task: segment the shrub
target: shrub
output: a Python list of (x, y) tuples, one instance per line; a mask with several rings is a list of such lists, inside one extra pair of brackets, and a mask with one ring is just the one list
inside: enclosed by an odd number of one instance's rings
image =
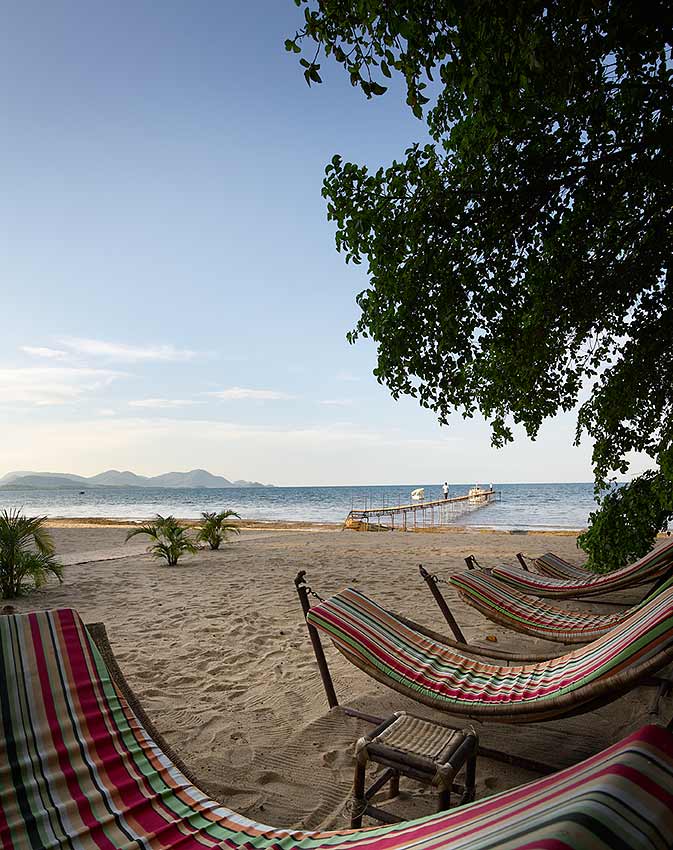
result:
[(44, 525), (46, 517), (27, 517), (18, 510), (3, 510), (0, 514), (0, 598), (13, 598), (45, 584), (50, 574), (62, 581), (62, 565), (55, 559), (53, 539)]
[(230, 533), (240, 534), (240, 529), (235, 525), (226, 521), (231, 518), (240, 519), (239, 513), (229, 510), (225, 510), (220, 512), (202, 512), (202, 521), (197, 536), (198, 540), (209, 545), (211, 550), (218, 550), (222, 542), (226, 542), (227, 538)]
[(173, 515), (165, 517), (157, 514), (154, 521), (143, 523), (129, 531), (126, 536), (126, 541), (135, 536), (144, 534), (150, 537), (152, 541), (147, 551), (155, 557), (165, 560), (168, 566), (176, 566), (180, 557), (186, 553), (196, 553), (198, 549), (194, 542), (189, 536), (186, 528), (180, 525)]

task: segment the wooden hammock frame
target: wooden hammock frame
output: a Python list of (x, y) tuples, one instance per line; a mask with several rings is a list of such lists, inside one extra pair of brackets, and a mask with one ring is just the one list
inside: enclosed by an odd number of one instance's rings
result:
[[(453, 613), (439, 587), (439, 582), (444, 580), (426, 570), (423, 566), (419, 564), (419, 573), (429, 588), (432, 595), (447, 623), (455, 634), (462, 633)], [(457, 588), (458, 592), (464, 597), (467, 604), (479, 611), (489, 620), (511, 631), (531, 637), (546, 639), (539, 635), (531, 635), (523, 629), (515, 629), (508, 618), (501, 616), (496, 609), (489, 609), (487, 614), (480, 608), (472, 603), (471, 599)], [(579, 646), (583, 643), (589, 642), (596, 638), (588, 638), (583, 641), (556, 641), (565, 645)], [(546, 658), (554, 657), (553, 654), (547, 654)], [(634, 607), (641, 603), (633, 603), (630, 607)], [(550, 641), (554, 638), (545, 638)], [(590, 601), (594, 604), (594, 600)]]
[[(609, 703), (641, 684), (655, 684), (659, 687), (651, 713), (656, 713), (660, 699), (667, 690), (668, 681), (660, 679), (653, 679), (652, 674), (673, 661), (673, 645), (666, 650), (657, 653), (643, 663), (630, 666), (606, 680), (601, 680), (585, 686), (579, 691), (568, 692), (548, 700), (542, 709), (532, 710), (526, 706), (509, 706), (507, 712), (498, 706), (481, 707), (478, 712), (456, 711), (467, 718), (487, 722), (512, 723), (539, 722), (584, 714)], [(314, 593), (306, 581), (306, 570), (301, 570), (294, 581), (330, 709), (340, 706), (318, 630), (307, 618), (311, 605), (309, 594)], [(443, 702), (423, 694), (389, 677), (341, 647), (337, 647), (347, 660), (380, 683), (416, 701), (445, 713), (451, 713)], [(482, 755), (542, 773), (550, 773), (557, 769), (539, 762), (526, 759), (516, 755), (479, 747)], [(405, 618), (395, 615), (405, 625), (417, 630), (422, 634), (468, 654), (478, 648), (480, 655), (486, 655), (486, 650), (448, 639)], [(344, 706), (344, 714), (379, 724), (383, 719)], [(510, 655), (508, 660), (523, 660)], [(542, 660), (551, 660), (546, 656)]]
[[(375, 726), (383, 722), (385, 718), (363, 712), (348, 706), (342, 706), (339, 702), (318, 630), (306, 619), (311, 607), (309, 593), (313, 593), (305, 579), (306, 571), (300, 570), (293, 581), (300, 601), (304, 618), (318, 667), (329, 708), (341, 708), (345, 715), (362, 720)], [(497, 761), (520, 767), (532, 772), (547, 775), (556, 772), (559, 768), (541, 762), (491, 748), (479, 744), (479, 754)], [(408, 626), (417, 629), (432, 639), (443, 641), (464, 651), (469, 650), (469, 645), (458, 642), (416, 624), (412, 621), (400, 618)], [(517, 660), (515, 656), (502, 652), (502, 659)], [(457, 725), (443, 722), (449, 728), (462, 729)]]
[[(462, 634), (446, 600), (438, 585), (438, 577), (428, 572), (423, 566), (419, 564), (419, 573), (427, 585), (446, 621), (450, 628), (455, 624), (458, 631)], [(499, 616), (497, 611), (493, 608), (487, 615), (476, 606), (472, 606), (491, 621), (518, 634), (523, 634), (529, 636), (527, 632), (513, 628), (509, 619)], [(635, 607), (641, 604), (661, 586), (672, 577), (673, 573), (661, 577), (643, 598), (641, 602), (634, 603), (627, 607)], [(591, 642), (594, 638), (590, 638), (586, 641), (568, 642), (558, 641), (565, 646), (574, 646), (579, 647), (584, 643)], [(655, 677), (648, 684), (659, 684), (663, 681), (670, 681)], [(544, 657), (549, 659), (556, 656), (549, 654)], [(594, 605), (596, 600), (585, 600)], [(466, 603), (472, 605), (470, 600), (466, 598)]]
[[(607, 605), (621, 607), (631, 607), (642, 602), (673, 576), (673, 563), (659, 577), (653, 580), (637, 581), (631, 584), (627, 583), (611, 589), (596, 590), (594, 594), (589, 592), (573, 595), (553, 595), (548, 597), (535, 593), (532, 589), (525, 591), (531, 595), (542, 598), (563, 599), (573, 601), (583, 601), (598, 605)], [(648, 585), (653, 582), (642, 598), (636, 602), (625, 602), (617, 600), (594, 598), (598, 596), (603, 596), (607, 593), (638, 588)], [(490, 575), (493, 568), (481, 566), (474, 555), (468, 555), (464, 560), (469, 570), (480, 570)], [(526, 563), (523, 553), (517, 553), (517, 557), (524, 571), (534, 575), (544, 575), (530, 571)], [(587, 579), (601, 574), (587, 572)], [(495, 577), (507, 584), (506, 580), (496, 576)]]
[[(143, 729), (166, 757), (184, 776), (191, 783), (214, 801), (220, 800), (219, 794), (209, 790), (209, 784), (188, 768), (158, 730), (145, 711), (125, 677), (119, 666), (109, 642), (104, 623), (93, 623), (85, 626), (103, 658), (113, 683), (127, 702)], [(545, 773), (556, 772), (558, 768), (548, 768), (520, 757), (504, 754), (509, 763), (521, 766), (531, 771)], [(320, 837), (336, 839), (345, 832), (337, 830), (329, 833), (319, 833)], [(479, 747), (479, 754), (493, 758), (492, 751)], [(673, 717), (665, 727), (673, 733)], [(363, 830), (364, 838), (373, 833), (369, 830)], [(378, 719), (371, 718), (371, 722), (378, 722)], [(251, 845), (249, 840), (245, 846)], [(374, 788), (369, 790), (374, 794)], [(0, 616), (5, 612), (0, 612)]]

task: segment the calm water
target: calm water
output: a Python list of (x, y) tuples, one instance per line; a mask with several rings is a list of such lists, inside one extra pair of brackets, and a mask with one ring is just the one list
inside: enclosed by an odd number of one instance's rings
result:
[[(352, 507), (359, 508), (408, 503), (411, 490), (421, 484), (380, 487), (288, 487), (239, 489), (89, 488), (82, 494), (72, 489), (26, 490), (10, 488), (0, 490), (0, 508), (23, 507), (30, 514), (45, 514), (55, 517), (88, 517), (145, 518), (157, 513), (172, 514), (182, 518), (198, 517), (201, 511), (226, 508), (235, 510), (246, 519), (266, 520), (343, 521)], [(592, 484), (587, 483), (569, 484), (497, 484), (492, 484), (502, 495), (501, 501), (462, 514), (455, 519), (454, 524), (509, 529), (579, 529), (586, 525), (588, 514), (594, 507)], [(441, 486), (425, 485), (425, 500), (441, 498)], [(465, 495), (472, 484), (451, 484), (451, 495)]]

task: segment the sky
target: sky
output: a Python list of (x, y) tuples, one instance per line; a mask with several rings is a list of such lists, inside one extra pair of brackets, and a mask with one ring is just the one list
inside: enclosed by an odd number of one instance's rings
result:
[(16, 469), (94, 474), (110, 467), (145, 474), (202, 468), (227, 476), (283, 485), (376, 484), (421, 481), (591, 481), (590, 445), (573, 448), (574, 417), (565, 414), (546, 424), (535, 444), (519, 435), (515, 444), (499, 451), (490, 448), (487, 424), (457, 416), (444, 428), (412, 399), (394, 400), (372, 375), (376, 350), (366, 340), (351, 347), (344, 337), (359, 317), (354, 296), (368, 284), (364, 267), (346, 266), (336, 249), (320, 191), (324, 167), (334, 153), (376, 167), (400, 155), (424, 130), (395, 92), (368, 102), (337, 68), (323, 67), (323, 86), (306, 87), (297, 58), (285, 52), (283, 42), (302, 22), (293, 0), (165, 0), (160, 4), (146, 0), (23, 0), (4, 4), (0, 44), (0, 109), (4, 118), (0, 146), (0, 356), (0, 474)]

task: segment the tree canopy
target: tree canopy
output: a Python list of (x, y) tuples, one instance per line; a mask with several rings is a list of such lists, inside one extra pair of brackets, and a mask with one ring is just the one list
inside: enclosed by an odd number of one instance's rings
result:
[[(402, 77), (410, 110), (425, 123), (430, 143), (411, 143), (400, 159), (376, 171), (336, 156), (327, 167), (323, 189), (329, 218), (336, 223), (336, 243), (348, 261), (367, 263), (369, 284), (357, 299), (362, 315), (348, 338), (371, 337), (377, 346), (376, 376), (395, 396), (412, 395), (445, 422), (451, 412), (481, 413), (491, 425), (494, 446), (511, 442), (515, 423), (534, 439), (543, 421), (560, 411), (578, 410), (576, 441), (585, 435), (592, 440), (595, 483), (601, 504), (581, 542), (596, 567), (611, 568), (644, 553), (673, 514), (673, 333), (672, 226), (673, 212), (673, 6), (668, 2), (488, 0), (294, 0), (304, 13), (303, 25), (284, 46), (298, 55), (308, 84), (319, 82), (323, 55), (337, 62), (368, 98), (385, 94), (390, 77)], [(652, 471), (616, 491), (610, 482), (627, 472), (631, 452), (646, 452), (652, 459)]]

